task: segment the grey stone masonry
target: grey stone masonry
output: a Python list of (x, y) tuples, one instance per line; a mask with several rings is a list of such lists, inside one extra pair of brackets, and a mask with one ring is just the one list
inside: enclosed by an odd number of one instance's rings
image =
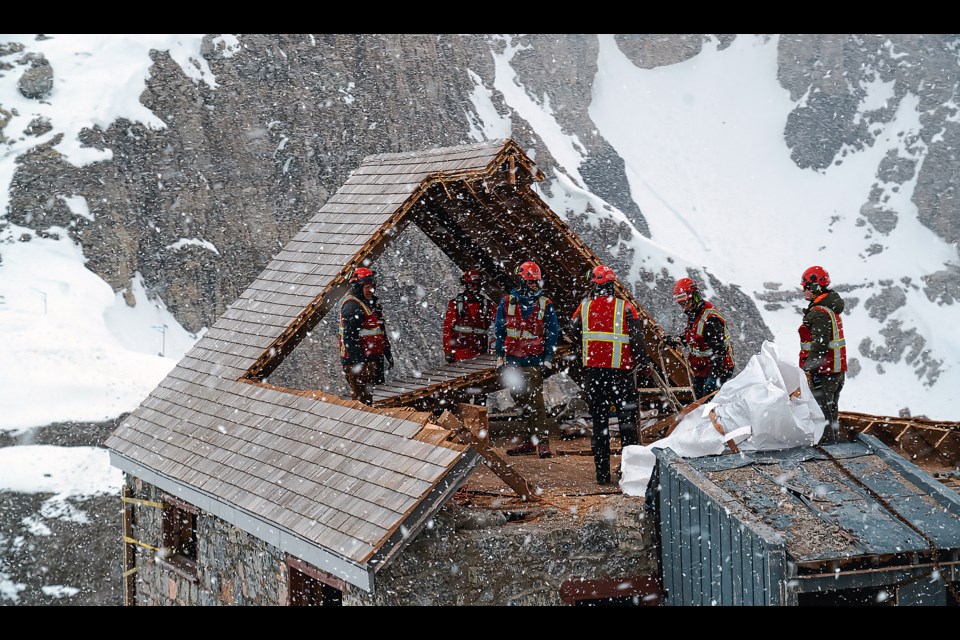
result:
[(575, 580), (629, 579), (639, 576), (656, 576), (658, 565), (651, 521), (643, 519), (643, 499), (616, 494), (608, 496), (582, 513), (574, 509), (548, 507), (530, 520), (507, 521), (503, 518), (483, 517), (478, 508), (458, 506), (451, 500), (427, 529), (388, 567), (376, 576), (374, 593), (355, 591), (344, 595), (344, 604), (459, 606), (561, 605), (560, 590), (565, 582)]
[[(196, 580), (192, 580), (157, 558), (154, 552), (141, 547), (137, 555), (136, 604), (140, 606), (174, 605), (187, 606), (235, 605), (240, 606), (259, 606), (286, 605), (288, 596), (288, 570), (283, 552), (202, 510), (198, 516), (196, 529), (198, 542)], [(132, 535), (137, 540), (159, 547), (162, 536), (161, 509), (138, 505)], [(135, 498), (159, 502), (162, 496), (155, 486), (127, 477)]]
[[(561, 605), (560, 588), (568, 580), (597, 580), (653, 576), (658, 568), (651, 524), (643, 518), (643, 499), (616, 494), (608, 496), (583, 511), (547, 505), (530, 509), (527, 518), (513, 521), (500, 511), (448, 502), (439, 514), (408, 548), (377, 574), (373, 594), (348, 585), (342, 599), (345, 606)], [(284, 553), (201, 510), (197, 520), (198, 555), (195, 581), (187, 578), (144, 547), (137, 552), (136, 605), (200, 605), (275, 606), (288, 604), (289, 572)], [(162, 532), (161, 509), (138, 505), (131, 537), (158, 547)], [(159, 502), (162, 496), (155, 487), (128, 477), (135, 498)]]

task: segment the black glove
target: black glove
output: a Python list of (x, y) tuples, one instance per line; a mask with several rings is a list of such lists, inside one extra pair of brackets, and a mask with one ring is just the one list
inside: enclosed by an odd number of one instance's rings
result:
[(703, 386), (703, 394), (706, 395), (714, 391), (719, 390), (720, 386), (719, 379), (711, 376), (704, 379)]
[(394, 360), (391, 352), (385, 353), (385, 361), (387, 370), (393, 369), (394, 365)]
[(445, 355), (445, 361), (449, 364), (451, 364), (455, 362), (455, 358), (453, 354), (452, 353), (448, 353), (446, 354)]
[(678, 336), (672, 335), (668, 335), (664, 340), (664, 344), (669, 347), (680, 348), (683, 344), (682, 339)]

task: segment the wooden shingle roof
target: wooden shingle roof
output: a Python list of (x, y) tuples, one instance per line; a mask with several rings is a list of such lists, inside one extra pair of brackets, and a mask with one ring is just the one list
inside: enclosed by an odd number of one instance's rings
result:
[(427, 176), (486, 170), (506, 146), (503, 140), (443, 150), (373, 156), (366, 160), (175, 367), (167, 377), (106, 441), (114, 466), (143, 479), (363, 589), (372, 589), (373, 575), (417, 527), (463, 482), (478, 460), (472, 449), (454, 445), (439, 446), (415, 439), (425, 424), (315, 394), (312, 398), (263, 385), (248, 372), (270, 358), (279, 339), (296, 334), (307, 318), (316, 317), (318, 306), (341, 295), (336, 289), (384, 232), (403, 212), (403, 203), (416, 196)]
[(383, 251), (387, 244), (412, 222), (431, 189), (469, 176), (477, 179), (490, 178), (507, 161), (514, 159), (514, 166), (527, 165), (528, 181), (541, 178), (539, 172), (512, 141), (501, 139), (485, 142), (413, 153), (380, 154), (367, 157), (317, 213), (268, 265), (258, 278), (224, 317), (239, 320), (262, 317), (258, 330), (267, 342), (258, 342), (259, 358), (251, 369), (250, 375), (265, 377), (317, 322), (326, 315), (346, 291), (348, 278), (355, 268), (373, 262)]
[[(251, 318), (259, 322), (257, 330), (264, 339), (253, 347), (262, 351), (247, 373), (250, 378), (265, 379), (316, 324), (333, 308), (347, 290), (349, 277), (355, 268), (372, 264), (396, 236), (413, 223), (462, 269), (480, 268), (491, 294), (507, 293), (515, 284), (512, 267), (527, 259), (535, 259), (549, 279), (550, 295), (561, 317), (569, 317), (583, 298), (583, 272), (601, 263), (599, 258), (531, 188), (544, 177), (538, 166), (510, 139), (500, 139), (420, 152), (380, 154), (367, 157), (323, 207), (282, 250), (224, 317), (242, 323)], [(634, 299), (631, 290), (617, 282), (617, 294), (634, 303), (647, 322), (643, 323), (648, 349), (658, 349), (665, 337), (657, 322)], [(682, 354), (667, 348), (663, 353), (667, 377), (678, 386), (690, 385)], [(243, 325), (224, 325), (235, 331)]]

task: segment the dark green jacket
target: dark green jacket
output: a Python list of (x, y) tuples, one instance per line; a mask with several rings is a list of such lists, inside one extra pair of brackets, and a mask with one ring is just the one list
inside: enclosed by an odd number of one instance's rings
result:
[(844, 309), (845, 303), (836, 291), (828, 290), (825, 297), (818, 300), (818, 296), (811, 300), (804, 314), (803, 323), (810, 331), (812, 336), (809, 354), (804, 365), (804, 371), (815, 372), (830, 350), (828, 345), (832, 339), (833, 328), (829, 315), (820, 311), (810, 311), (815, 306), (822, 306), (830, 309), (839, 316)]

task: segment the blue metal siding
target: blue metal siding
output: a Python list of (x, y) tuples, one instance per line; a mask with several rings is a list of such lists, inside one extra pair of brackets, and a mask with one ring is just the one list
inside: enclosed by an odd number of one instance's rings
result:
[(768, 605), (785, 604), (784, 587), (787, 569), (785, 545), (781, 536), (759, 521), (746, 528), (741, 522), (750, 515), (728, 495), (709, 483), (703, 475), (668, 450), (655, 450), (660, 461), (669, 460), (669, 464), (660, 464), (661, 554), (665, 596), (664, 604), (669, 606), (712, 605)]
[(654, 496), (659, 510), (664, 606), (707, 605), (796, 606), (804, 595), (835, 593), (840, 604), (847, 590), (852, 598), (864, 597), (863, 589), (887, 588), (899, 604), (943, 605), (948, 601), (945, 582), (956, 585), (960, 574), (960, 497), (872, 437), (860, 435), (859, 441), (823, 447), (682, 459), (669, 449), (655, 449), (659, 492)]

